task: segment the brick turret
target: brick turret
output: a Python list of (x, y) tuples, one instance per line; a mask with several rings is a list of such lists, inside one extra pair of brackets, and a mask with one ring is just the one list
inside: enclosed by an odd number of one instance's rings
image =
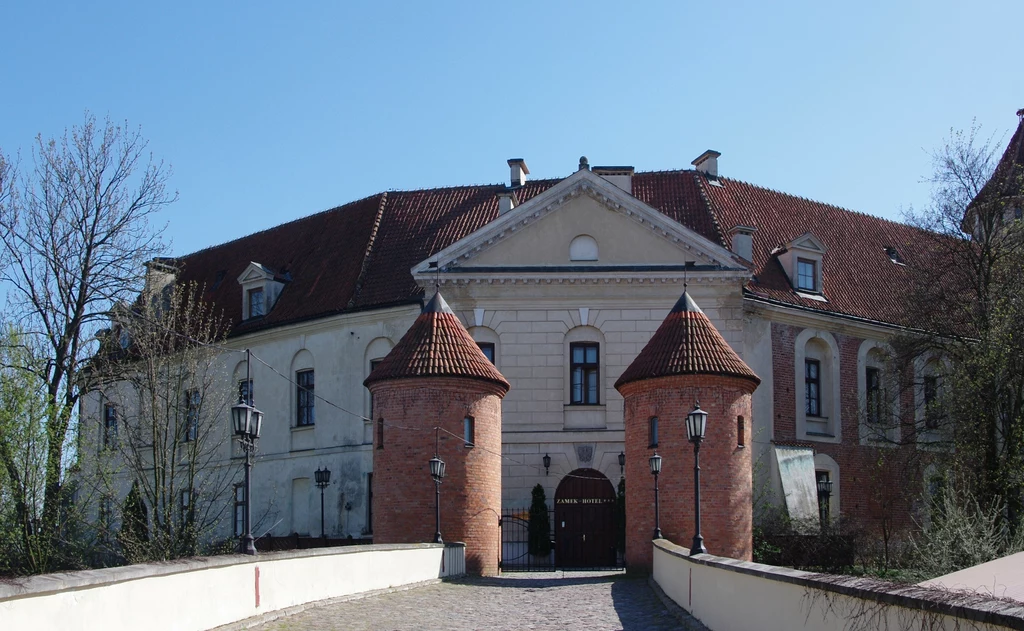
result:
[[(626, 471), (627, 486), (626, 499), (626, 563), (631, 569), (650, 570), (652, 561), (651, 538), (654, 530), (653, 483), (647, 459), (656, 451), (664, 458), (659, 479), (660, 495), (660, 525), (664, 538), (688, 547), (694, 534), (694, 448), (687, 440), (685, 420), (697, 400), (708, 415), (706, 438), (701, 447), (701, 494), (702, 532), (708, 553), (750, 561), (752, 554), (752, 478), (750, 449), (751, 395), (761, 380), (732, 349), (692, 299), (685, 292), (642, 351), (614, 385), (624, 398)], [(656, 439), (651, 434), (652, 418), (658, 418)]]
[(501, 460), (501, 401), (511, 386), (489, 361), (438, 293), (428, 302), (410, 329), (364, 382), (374, 398), (374, 467), (373, 526), (375, 543), (432, 542), (435, 531), (435, 490), (428, 464), (436, 452), (446, 464), (446, 476), (441, 486), (441, 532), (444, 540), (465, 542), (467, 571), (483, 575), (496, 575), (500, 550)]

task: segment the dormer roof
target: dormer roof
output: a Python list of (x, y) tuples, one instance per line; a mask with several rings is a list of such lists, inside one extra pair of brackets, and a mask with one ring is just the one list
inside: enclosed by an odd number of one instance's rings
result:
[(616, 389), (633, 382), (661, 377), (688, 375), (715, 375), (736, 377), (749, 380), (758, 385), (761, 380), (728, 344), (689, 294), (685, 290), (681, 297), (638, 356), (622, 374), (615, 384)]
[(498, 385), (506, 393), (511, 385), (486, 357), (438, 291), (425, 305), (414, 323), (394, 348), (380, 362), (363, 383), (367, 386), (380, 381), (421, 377), (457, 377), (485, 381)]

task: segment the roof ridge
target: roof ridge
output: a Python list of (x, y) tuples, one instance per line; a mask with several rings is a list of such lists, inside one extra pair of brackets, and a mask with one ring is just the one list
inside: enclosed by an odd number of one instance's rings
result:
[(381, 199), (378, 205), (370, 235), (368, 239), (362, 260), (360, 270), (357, 276), (351, 296), (346, 306), (346, 310), (351, 309), (355, 306), (358, 297), (363, 285), (372, 257), (378, 231), (382, 221), (383, 212), (387, 202), (388, 195), (386, 191), (380, 194)]

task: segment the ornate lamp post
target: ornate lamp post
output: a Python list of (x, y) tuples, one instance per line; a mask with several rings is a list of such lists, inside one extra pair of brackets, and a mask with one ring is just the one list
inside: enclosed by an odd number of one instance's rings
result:
[(703, 544), (703, 538), (701, 534), (700, 493), (700, 480), (699, 451), (701, 443), (704, 440), (708, 414), (700, 408), (698, 400), (692, 412), (687, 415), (686, 424), (688, 440), (694, 444), (695, 465), (694, 469), (695, 483), (695, 524), (696, 530), (690, 550), (690, 555), (705, 554), (708, 552)]
[(542, 459), (543, 464), (545, 469), (545, 475), (548, 475), (551, 462), (551, 458), (549, 454), (546, 453)]
[(618, 456), (618, 462), (620, 466), (620, 477), (624, 479), (624, 467), (626, 458), (624, 452), (620, 452)]
[(661, 471), (662, 457), (655, 452), (649, 459), (649, 464), (651, 472), (654, 477), (655, 516), (655, 527), (653, 535), (654, 540), (663, 538), (660, 526), (660, 517), (659, 496), (658, 477)]
[(263, 417), (263, 413), (254, 407), (250, 376), (250, 351), (246, 348), (246, 368), (247, 400), (234, 405), (231, 409), (234, 431), (245, 453), (245, 493), (244, 534), (240, 537), (239, 552), (243, 554), (255, 555), (257, 552), (251, 530), (251, 479), (252, 455), (256, 448), (260, 434)]
[(443, 543), (440, 531), (439, 489), (441, 482), (445, 475), (445, 471), (446, 463), (436, 455), (429, 461), (431, 476), (435, 483), (435, 500), (436, 522), (436, 529), (434, 537), (434, 543)]
[(315, 484), (321, 491), (321, 537), (325, 538), (324, 517), (324, 490), (329, 485), (331, 472), (330, 470), (325, 467), (322, 470), (318, 468), (315, 472)]

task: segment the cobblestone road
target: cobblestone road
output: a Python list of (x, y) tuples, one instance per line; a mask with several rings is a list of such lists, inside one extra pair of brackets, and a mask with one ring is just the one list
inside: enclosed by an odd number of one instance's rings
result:
[(644, 579), (615, 575), (575, 572), (538, 574), (513, 574), (491, 579), (472, 578), (430, 585), (312, 608), (256, 627), (261, 631), (344, 630), (348, 631), (479, 630), (521, 630), (654, 631), (699, 628), (686, 626), (666, 608)]

